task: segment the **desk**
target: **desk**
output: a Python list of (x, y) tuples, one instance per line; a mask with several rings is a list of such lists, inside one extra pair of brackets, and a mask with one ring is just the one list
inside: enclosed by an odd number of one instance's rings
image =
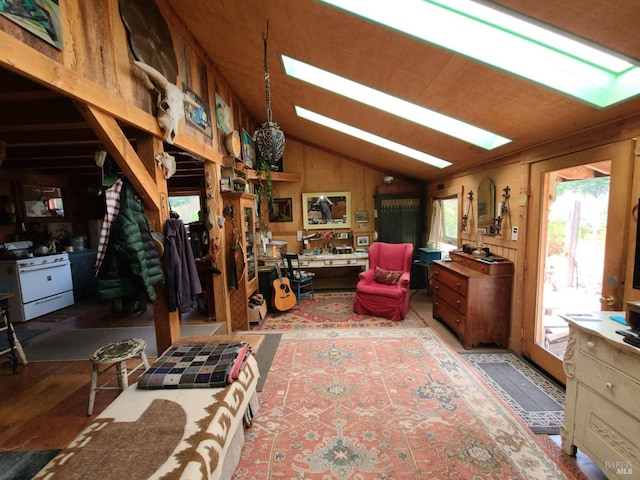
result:
[(369, 264), (368, 253), (359, 253), (347, 254), (312, 254), (300, 255), (300, 266), (306, 268), (323, 268), (346, 267), (359, 267), (363, 270), (369, 270)]
[(18, 356), (20, 359), (23, 364), (27, 363), (26, 357), (19, 341), (15, 335), (15, 331), (9, 317), (8, 300), (15, 295), (12, 293), (0, 293), (0, 332), (6, 331), (8, 347), (0, 350), (0, 356), (10, 352), (12, 359), (13, 371), (14, 375), (17, 372)]

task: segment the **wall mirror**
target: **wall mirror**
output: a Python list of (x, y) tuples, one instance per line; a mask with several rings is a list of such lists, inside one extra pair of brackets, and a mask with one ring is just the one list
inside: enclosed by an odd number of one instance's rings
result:
[(350, 192), (318, 192), (314, 193), (302, 193), (303, 221), (304, 229), (318, 229), (351, 228), (351, 197)]
[(493, 220), (495, 213), (495, 186), (494, 181), (488, 178), (484, 178), (479, 185), (477, 193), (477, 203), (478, 201), (477, 217), (478, 233), (486, 234), (490, 234), (490, 228), (493, 224)]
[(33, 218), (64, 217), (65, 215), (61, 188), (57, 187), (42, 186), (36, 185), (25, 185), (23, 188), (23, 195), (25, 210), (25, 216), (28, 218)]

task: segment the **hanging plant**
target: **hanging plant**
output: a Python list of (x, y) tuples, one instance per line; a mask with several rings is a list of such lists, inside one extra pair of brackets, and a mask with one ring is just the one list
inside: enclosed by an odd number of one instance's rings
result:
[(273, 192), (272, 177), (272, 172), (270, 163), (264, 160), (263, 156), (259, 155), (258, 156), (256, 167), (256, 172), (258, 179), (258, 188), (257, 193), (259, 205), (265, 200), (268, 209), (272, 209), (274, 196)]

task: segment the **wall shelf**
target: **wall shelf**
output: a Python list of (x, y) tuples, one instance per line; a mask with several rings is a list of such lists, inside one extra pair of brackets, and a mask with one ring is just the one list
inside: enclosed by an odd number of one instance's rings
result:
[[(271, 172), (271, 180), (274, 182), (300, 182), (301, 178), (299, 174), (294, 173), (278, 172)], [(259, 180), (256, 170), (247, 170), (247, 176), (248, 180)]]

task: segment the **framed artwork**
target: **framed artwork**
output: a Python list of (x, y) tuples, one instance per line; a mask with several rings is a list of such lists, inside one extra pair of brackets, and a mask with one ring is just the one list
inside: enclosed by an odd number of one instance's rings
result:
[(231, 110), (227, 103), (216, 93), (215, 96), (216, 102), (216, 112), (217, 128), (221, 131), (226, 135), (232, 132), (233, 128), (232, 115)]
[(183, 92), (199, 105), (197, 107), (184, 102), (185, 114), (186, 123), (194, 127), (202, 132), (209, 137), (212, 138), (213, 133), (212, 129), (210, 108), (206, 101), (200, 97), (183, 83)]
[(0, 14), (4, 16), (26, 30), (59, 49), (63, 51), (63, 44), (61, 23), (60, 19), (59, 0), (42, 0), (29, 2), (9, 0), (0, 2)]
[(342, 232), (340, 233), (338, 238), (341, 239), (347, 239), (349, 238), (349, 234), (346, 232)]
[(367, 211), (359, 211), (355, 212), (355, 219), (356, 223), (367, 223), (369, 220), (369, 216)]
[(368, 235), (362, 235), (360, 236), (356, 236), (356, 246), (369, 246), (370, 242), (369, 237)]
[(251, 169), (255, 169), (255, 147), (252, 136), (245, 130), (243, 128), (241, 131), (242, 154), (242, 158), (246, 167)]
[(292, 198), (273, 198), (273, 207), (269, 211), (269, 222), (293, 222), (292, 207)]

